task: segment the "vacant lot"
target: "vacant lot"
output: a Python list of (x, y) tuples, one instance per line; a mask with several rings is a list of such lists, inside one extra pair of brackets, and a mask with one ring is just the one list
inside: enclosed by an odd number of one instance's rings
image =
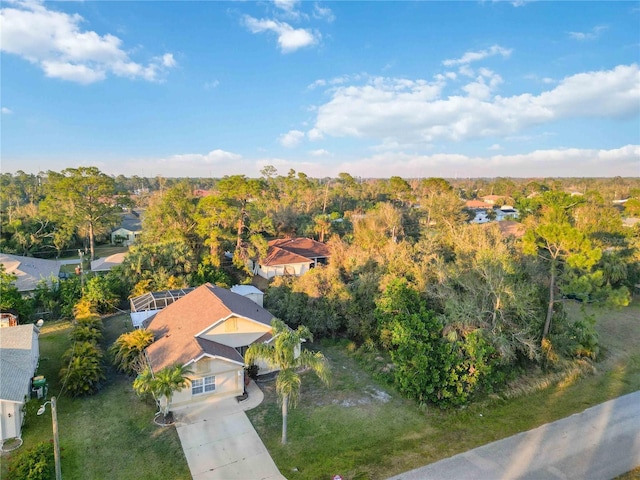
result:
[[(152, 421), (156, 406), (141, 401), (132, 390), (132, 379), (109, 370), (105, 387), (96, 395), (84, 398), (71, 398), (63, 394), (59, 395), (61, 387), (58, 381), (58, 372), (61, 366), (60, 358), (69, 345), (67, 337), (71, 327), (69, 322), (53, 322), (44, 326), (40, 339), (41, 358), (39, 372), (49, 380), (49, 394), (58, 396), (58, 413), (60, 444), (62, 451), (62, 476), (67, 479), (190, 479), (190, 474), (175, 428), (158, 428)], [(33, 399), (30, 403), (23, 433), (24, 444), (15, 454), (42, 441), (49, 442), (52, 438), (52, 427), (50, 409), (40, 417), (34, 414), (41, 402)], [(126, 316), (115, 316), (105, 320), (105, 343), (109, 344), (127, 328)], [(6, 456), (3, 456), (1, 478), (8, 478)]]
[[(433, 409), (419, 410), (414, 403), (402, 399), (391, 389), (378, 383), (348, 354), (346, 342), (325, 343), (318, 346), (330, 360), (335, 372), (332, 387), (325, 388), (310, 374), (304, 375), (300, 405), (289, 414), (289, 445), (280, 445), (281, 415), (272, 383), (265, 386), (265, 403), (248, 414), (283, 474), (290, 479), (318, 479), (340, 474), (346, 479), (381, 479), (452, 455), (569, 415), (612, 398), (640, 389), (640, 353), (637, 348), (640, 337), (640, 304), (619, 310), (589, 310), (597, 316), (602, 343), (605, 347), (607, 356), (596, 368), (595, 374), (580, 378), (571, 378), (532, 393), (508, 400), (496, 398), (477, 403), (469, 407), (445, 412)], [(579, 315), (579, 307), (570, 305), (571, 315)]]

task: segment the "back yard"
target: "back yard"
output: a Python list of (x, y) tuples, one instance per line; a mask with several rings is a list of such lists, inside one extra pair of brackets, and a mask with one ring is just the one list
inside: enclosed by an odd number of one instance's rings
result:
[[(640, 304), (619, 310), (591, 309), (597, 317), (601, 343), (606, 349), (606, 358), (597, 365), (595, 373), (579, 379), (571, 375), (545, 388), (529, 388), (528, 393), (511, 399), (495, 396), (466, 408), (444, 411), (428, 408), (422, 411), (414, 403), (400, 398), (390, 387), (381, 384), (362, 368), (349, 352), (347, 342), (322, 343), (316, 346), (330, 359), (334, 372), (332, 387), (324, 388), (311, 374), (304, 377), (300, 405), (289, 413), (289, 445), (280, 445), (281, 418), (273, 383), (265, 385), (265, 403), (248, 414), (282, 473), (289, 479), (318, 479), (340, 474), (346, 479), (382, 479), (572, 414), (612, 398), (640, 389), (640, 353), (637, 349), (640, 339)], [(530, 385), (543, 385), (547, 383), (544, 377), (532, 378)], [(569, 305), (572, 315), (579, 314), (579, 306)]]
[[(144, 403), (132, 392), (132, 379), (108, 369), (106, 386), (96, 395), (84, 398), (70, 398), (64, 394), (60, 395), (61, 386), (58, 381), (58, 373), (61, 367), (61, 356), (69, 346), (68, 334), (71, 327), (70, 322), (52, 322), (44, 325), (40, 339), (40, 350), (41, 356), (39, 372), (49, 380), (49, 395), (56, 395), (58, 399), (58, 418), (62, 461), (61, 466), (63, 478), (70, 479), (189, 479), (190, 475), (175, 428), (159, 428), (152, 421), (156, 405)], [(52, 428), (50, 408), (40, 417), (35, 413), (42, 401), (32, 400), (29, 404), (23, 435), (24, 445), (15, 454), (25, 450), (40, 442), (49, 442), (52, 438)], [(104, 335), (105, 345), (110, 345), (127, 327), (127, 314), (104, 319)], [(7, 455), (3, 453), (1, 478), (11, 478), (7, 465)]]

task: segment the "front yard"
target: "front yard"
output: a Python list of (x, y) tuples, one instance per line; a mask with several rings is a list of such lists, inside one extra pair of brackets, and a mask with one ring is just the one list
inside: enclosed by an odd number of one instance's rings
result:
[(500, 398), (488, 399), (465, 408), (447, 411), (429, 408), (421, 410), (412, 402), (402, 399), (390, 388), (379, 384), (348, 353), (347, 342), (328, 342), (317, 345), (331, 361), (334, 374), (332, 386), (325, 388), (310, 374), (304, 375), (300, 405), (289, 413), (289, 445), (280, 445), (281, 418), (273, 383), (264, 385), (265, 401), (260, 407), (247, 413), (281, 471), (289, 480), (331, 478), (338, 473), (347, 480), (382, 479), (564, 417), (610, 399), (640, 389), (640, 353), (637, 348), (640, 337), (640, 304), (636, 304), (622, 310), (595, 310), (602, 344), (606, 347), (608, 357), (596, 367), (596, 374), (581, 378), (570, 378), (544, 389), (508, 400)]
[[(265, 400), (261, 406), (247, 413), (283, 474), (290, 479), (328, 479), (339, 473), (346, 480), (382, 479), (569, 415), (612, 398), (640, 389), (640, 303), (615, 311), (594, 310), (598, 320), (598, 328), (608, 356), (598, 366), (595, 374), (580, 379), (571, 378), (547, 388), (508, 400), (500, 398), (488, 399), (466, 408), (447, 411), (429, 408), (421, 410), (413, 402), (402, 399), (391, 388), (376, 381), (348, 352), (348, 342), (324, 342), (317, 345), (330, 360), (334, 372), (332, 385), (327, 389), (310, 374), (304, 375), (300, 405), (289, 413), (289, 445), (280, 445), (281, 418), (273, 383), (264, 384)], [(46, 323), (40, 338), (41, 357), (40, 371), (49, 381), (49, 395), (57, 395), (63, 479), (190, 479), (190, 474), (175, 428), (159, 428), (152, 422), (155, 406), (141, 402), (132, 390), (132, 379), (108, 370), (106, 386), (95, 396), (74, 399), (59, 394), (61, 387), (58, 381), (62, 353), (68, 348), (69, 322)], [(31, 401), (23, 433), (24, 445), (15, 453), (52, 438), (50, 409), (40, 417), (34, 415), (41, 401)], [(127, 328), (127, 316), (120, 315), (104, 319), (106, 346)], [(0, 478), (10, 478), (4, 454)]]
[[(69, 322), (45, 323), (40, 338), (40, 352), (41, 356), (39, 373), (45, 376), (49, 383), (49, 396), (56, 395), (58, 399), (57, 407), (62, 461), (61, 466), (63, 479), (187, 479), (191, 478), (178, 436), (173, 427), (163, 428), (157, 426), (152, 422), (155, 406), (141, 401), (133, 392), (131, 379), (108, 369), (106, 386), (96, 395), (84, 398), (71, 398), (64, 394), (59, 395), (61, 387), (58, 381), (58, 373), (61, 367), (61, 356), (69, 346), (68, 335), (71, 327)], [(41, 401), (31, 400), (23, 432), (24, 445), (15, 454), (27, 449), (40, 442), (49, 442), (52, 438), (52, 428), (50, 408), (40, 417), (35, 413)], [(105, 344), (111, 344), (116, 337), (126, 329), (126, 314), (105, 319)], [(5, 454), (2, 459), (1, 478), (10, 478)]]

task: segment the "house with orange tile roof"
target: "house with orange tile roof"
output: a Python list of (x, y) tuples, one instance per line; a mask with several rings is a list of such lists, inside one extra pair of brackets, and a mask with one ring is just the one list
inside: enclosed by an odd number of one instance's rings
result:
[(481, 200), (477, 200), (475, 199), (473, 200), (469, 200), (465, 202), (465, 206), (468, 208), (473, 209), (488, 209), (492, 208), (492, 205)]
[[(193, 371), (189, 376), (190, 386), (173, 395), (171, 409), (214, 397), (240, 395), (244, 392), (244, 354), (249, 345), (260, 342), (268, 343), (272, 340), (271, 314), (258, 303), (247, 296), (208, 283), (194, 289), (145, 320), (143, 326), (154, 334), (154, 342), (144, 351), (147, 361), (153, 373), (178, 363), (189, 367)], [(259, 364), (261, 374), (270, 372), (266, 364)]]
[(288, 275), (300, 276), (312, 268), (320, 264), (326, 264), (330, 255), (329, 247), (325, 244), (308, 238), (290, 238), (286, 239), (278, 239), (270, 241), (268, 251), (266, 257), (253, 264), (253, 273), (267, 279), (277, 276)]

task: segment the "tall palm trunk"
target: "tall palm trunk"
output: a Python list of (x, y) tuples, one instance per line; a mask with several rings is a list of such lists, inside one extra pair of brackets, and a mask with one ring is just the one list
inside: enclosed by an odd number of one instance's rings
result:
[(287, 427), (288, 405), (288, 395), (284, 395), (282, 401), (282, 437), (281, 442), (283, 445), (287, 443)]

